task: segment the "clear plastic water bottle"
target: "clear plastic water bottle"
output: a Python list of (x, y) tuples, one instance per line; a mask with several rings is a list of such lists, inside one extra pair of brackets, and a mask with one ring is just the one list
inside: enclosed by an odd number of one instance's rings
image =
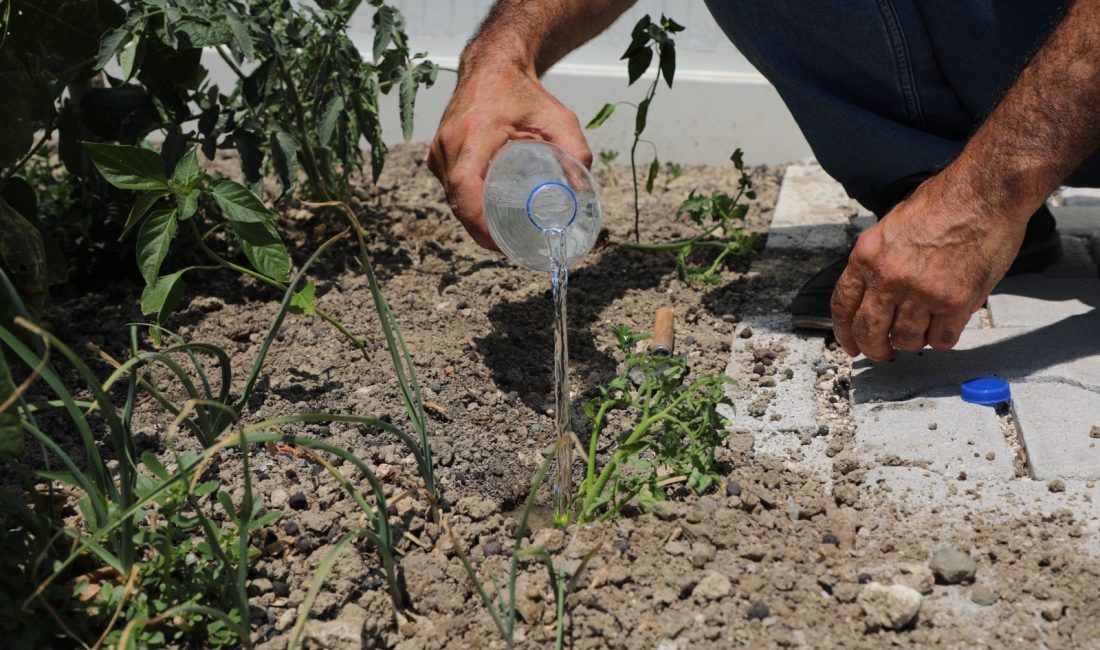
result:
[(591, 249), (598, 236), (601, 222), (601, 210), (598, 191), (590, 173), (580, 161), (555, 145), (539, 140), (513, 140), (500, 149), (491, 163), (486, 178), (483, 199), (484, 213), (491, 236), (504, 253), (523, 267), (546, 272), (551, 270), (548, 233), (564, 234), (569, 268)]

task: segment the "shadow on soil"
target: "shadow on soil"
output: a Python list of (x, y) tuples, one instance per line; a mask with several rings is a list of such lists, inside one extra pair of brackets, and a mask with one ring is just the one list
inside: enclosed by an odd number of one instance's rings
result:
[[(568, 294), (568, 320), (571, 375), (576, 378), (584, 377), (583, 385), (596, 386), (607, 382), (616, 375), (617, 361), (611, 353), (597, 348), (595, 336), (605, 308), (631, 291), (654, 288), (673, 272), (673, 260), (668, 256), (615, 247), (602, 253), (597, 260), (582, 266), (570, 276)], [(528, 407), (541, 411), (552, 403), (553, 325), (549, 276), (546, 276), (546, 291), (522, 300), (497, 302), (490, 310), (489, 317), (494, 329), (493, 334), (475, 339), (475, 344), (491, 374), (492, 381), (504, 392), (516, 392)], [(637, 320), (647, 322), (653, 315), (647, 314)]]

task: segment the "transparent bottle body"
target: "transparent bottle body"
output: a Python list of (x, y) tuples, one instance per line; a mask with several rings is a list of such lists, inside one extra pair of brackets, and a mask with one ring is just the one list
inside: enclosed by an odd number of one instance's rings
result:
[(493, 160), (487, 173), (483, 199), (484, 214), (491, 236), (505, 254), (523, 267), (546, 272), (551, 270), (547, 232), (564, 233), (568, 267), (572, 266), (591, 249), (599, 233), (602, 218), (598, 191), (588, 170), (568, 153), (552, 144), (535, 140), (518, 140), (510, 142), (501, 149)]

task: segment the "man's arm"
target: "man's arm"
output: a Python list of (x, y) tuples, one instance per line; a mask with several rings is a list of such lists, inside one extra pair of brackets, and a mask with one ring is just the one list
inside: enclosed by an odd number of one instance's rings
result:
[(461, 56), (456, 88), (430, 148), (429, 165), (444, 187), (451, 209), (478, 243), (488, 248), (495, 248), (482, 215), (481, 200), (485, 174), (493, 154), (510, 139), (522, 138), (541, 139), (557, 144), (590, 166), (592, 158), (576, 116), (548, 93), (539, 81), (539, 76), (566, 54), (604, 30), (636, 0), (499, 0)]
[(928, 344), (937, 349), (953, 348), (972, 313), (977, 310), (1009, 268), (1021, 244), (1030, 214), (1100, 145), (1100, 0), (1078, 0), (953, 163), (931, 178), (860, 238), (831, 300), (837, 340), (851, 356), (861, 352), (875, 360), (892, 359), (896, 349), (916, 351)]

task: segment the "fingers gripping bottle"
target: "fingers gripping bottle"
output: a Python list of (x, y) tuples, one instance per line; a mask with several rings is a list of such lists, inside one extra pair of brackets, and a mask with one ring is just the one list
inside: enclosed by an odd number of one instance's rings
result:
[(483, 196), (484, 215), (492, 238), (506, 255), (522, 266), (534, 270), (549, 272), (551, 267), (547, 235), (552, 234), (564, 236), (568, 267), (572, 268), (575, 262), (590, 250), (598, 236), (601, 222), (601, 209), (598, 193), (591, 174), (579, 160), (555, 145), (539, 140), (513, 140), (499, 150), (488, 168)]

